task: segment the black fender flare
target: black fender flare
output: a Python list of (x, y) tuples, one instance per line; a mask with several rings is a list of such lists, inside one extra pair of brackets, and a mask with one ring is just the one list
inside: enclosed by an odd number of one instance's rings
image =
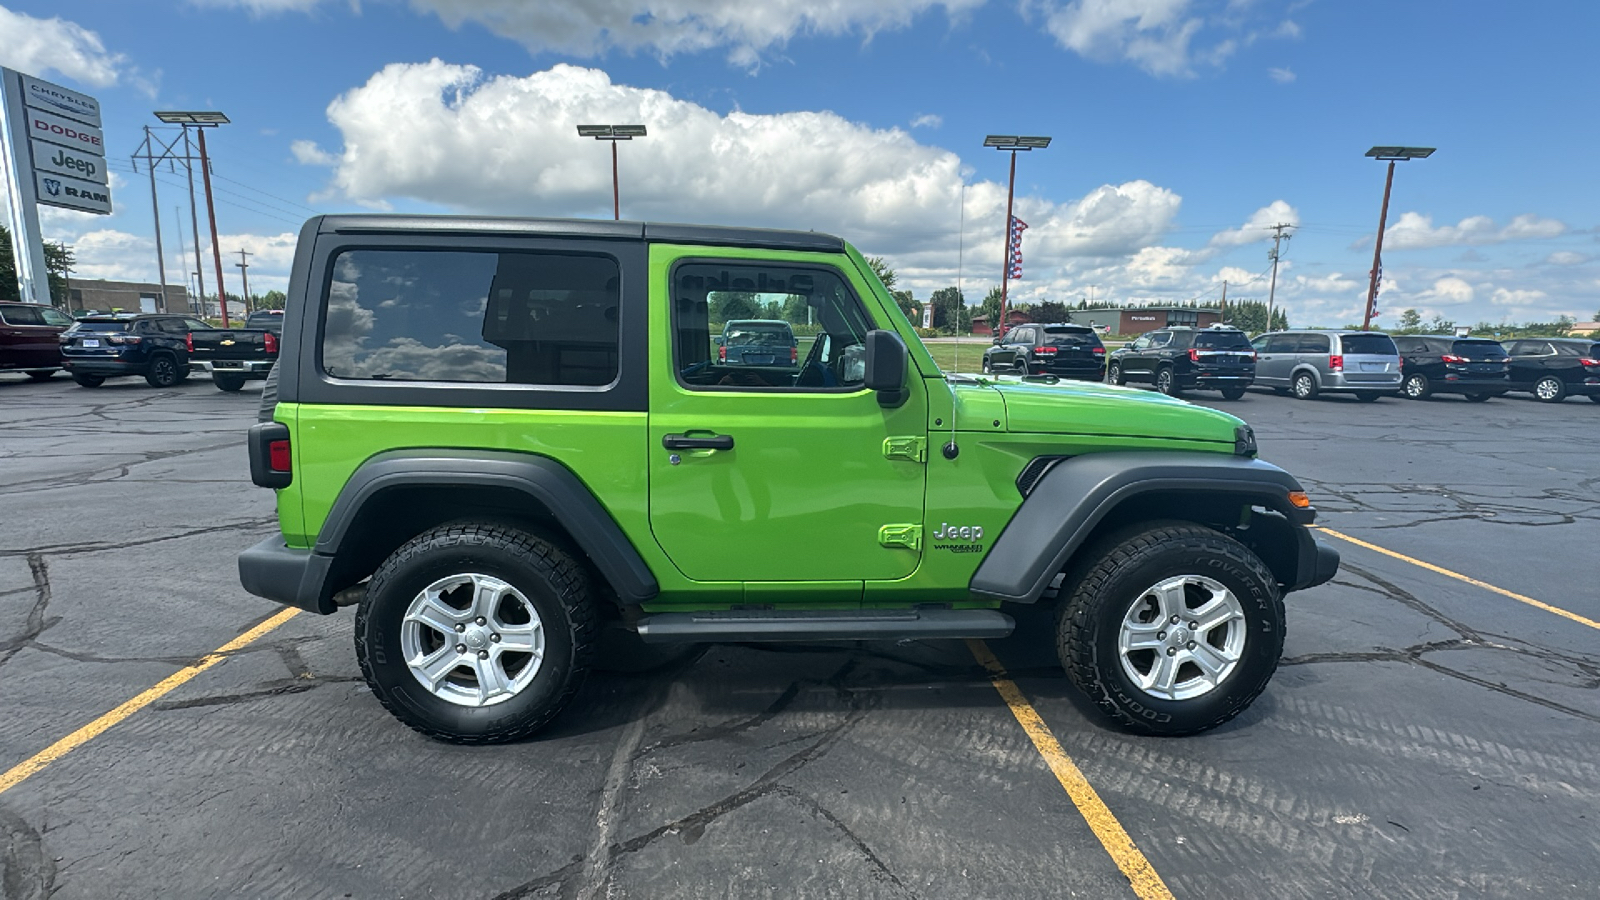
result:
[(1279, 512), (1302, 532), (1314, 520), (1315, 510), (1291, 505), (1289, 494), (1303, 489), (1292, 475), (1274, 465), (1252, 458), (1196, 451), (1163, 452), (1133, 451), (1088, 454), (1059, 460), (1039, 477), (972, 577), (968, 589), (979, 599), (1034, 603), (1112, 509), (1132, 497), (1159, 492), (1213, 493), (1249, 497), (1251, 503)]
[(409, 449), (383, 452), (365, 461), (346, 482), (323, 524), (312, 552), (318, 555), (336, 557), (363, 505), (384, 491), (402, 487), (482, 486), (518, 492), (543, 505), (593, 562), (624, 603), (637, 604), (653, 598), (660, 592), (657, 580), (624, 532), (584, 483), (564, 465), (545, 457), (511, 451), (470, 451), (443, 449)]

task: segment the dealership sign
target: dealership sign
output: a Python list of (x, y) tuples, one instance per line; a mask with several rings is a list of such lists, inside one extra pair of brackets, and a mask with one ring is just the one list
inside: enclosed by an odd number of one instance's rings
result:
[(32, 171), (22, 176), (34, 182), (37, 203), (99, 214), (109, 214), (113, 211), (109, 189), (99, 102), (92, 97), (25, 75), (20, 75), (21, 93)]

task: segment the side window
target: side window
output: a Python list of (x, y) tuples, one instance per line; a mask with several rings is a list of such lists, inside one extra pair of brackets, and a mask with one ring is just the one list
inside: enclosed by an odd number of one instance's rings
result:
[(618, 376), (619, 266), (611, 257), (527, 252), (416, 250), (348, 250), (336, 256), (322, 312), (320, 363), (326, 375), (344, 379), (590, 386), (611, 384)]
[(59, 327), (68, 327), (73, 324), (73, 320), (68, 316), (52, 308), (46, 308), (38, 311), (44, 325)]
[(1297, 352), (1312, 354), (1326, 354), (1330, 352), (1330, 336), (1318, 334), (1304, 334), (1299, 336), (1297, 343)]
[(1256, 337), (1251, 343), (1252, 348), (1258, 353), (1267, 352), (1268, 341), (1270, 340), (1269, 336), (1264, 335)]
[(211, 330), (212, 326), (202, 321), (191, 318), (186, 318), (182, 320), (188, 331), (203, 330)]
[(44, 320), (37, 309), (23, 306), (0, 308), (0, 321), (13, 326), (34, 326), (46, 324)]
[(134, 334), (144, 335), (156, 333), (158, 329), (155, 322), (151, 320), (140, 320), (136, 322), (131, 330)]
[(1291, 334), (1275, 334), (1268, 337), (1266, 348), (1266, 352), (1278, 354), (1295, 352), (1297, 337)]
[(161, 319), (160, 322), (161, 330), (167, 333), (186, 335), (188, 332), (188, 328), (182, 319), (177, 318)]
[(1172, 341), (1172, 334), (1169, 332), (1155, 332), (1150, 335), (1151, 347), (1154, 349), (1160, 349), (1165, 347)]
[[(864, 336), (872, 327), (856, 295), (842, 275), (830, 268), (777, 263), (700, 261), (680, 263), (671, 273), (674, 360), (680, 383), (693, 390), (752, 390), (859, 391), (865, 375)], [(755, 344), (716, 339), (728, 332), (731, 321), (741, 330), (779, 335)]]
[(1524, 342), (1524, 353), (1528, 355), (1544, 357), (1551, 357), (1557, 355), (1556, 349), (1549, 342), (1543, 341), (1532, 341), (1528, 342)]
[(1032, 328), (1024, 328), (1019, 330), (1018, 343), (1032, 345), (1037, 343), (1036, 330)]
[(1151, 339), (1149, 335), (1143, 335), (1135, 339), (1133, 343), (1128, 348), (1133, 351), (1142, 351), (1148, 349), (1151, 345)]

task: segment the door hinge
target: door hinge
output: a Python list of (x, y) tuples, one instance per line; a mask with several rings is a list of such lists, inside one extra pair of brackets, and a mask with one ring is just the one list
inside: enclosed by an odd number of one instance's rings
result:
[(927, 443), (926, 438), (919, 436), (892, 436), (885, 438), (883, 445), (883, 455), (889, 459), (902, 459), (925, 464), (927, 460)]
[(878, 534), (879, 543), (885, 547), (900, 547), (917, 551), (921, 549), (922, 526), (913, 524), (892, 524), (880, 527)]

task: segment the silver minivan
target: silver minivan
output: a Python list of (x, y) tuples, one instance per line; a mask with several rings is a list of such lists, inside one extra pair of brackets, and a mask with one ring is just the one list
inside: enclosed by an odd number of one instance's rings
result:
[(1268, 332), (1254, 339), (1252, 345), (1257, 353), (1256, 386), (1269, 387), (1279, 394), (1293, 394), (1297, 399), (1309, 400), (1321, 393), (1350, 393), (1363, 402), (1399, 392), (1402, 380), (1399, 355), (1393, 340), (1386, 334), (1379, 332), (1323, 330)]

